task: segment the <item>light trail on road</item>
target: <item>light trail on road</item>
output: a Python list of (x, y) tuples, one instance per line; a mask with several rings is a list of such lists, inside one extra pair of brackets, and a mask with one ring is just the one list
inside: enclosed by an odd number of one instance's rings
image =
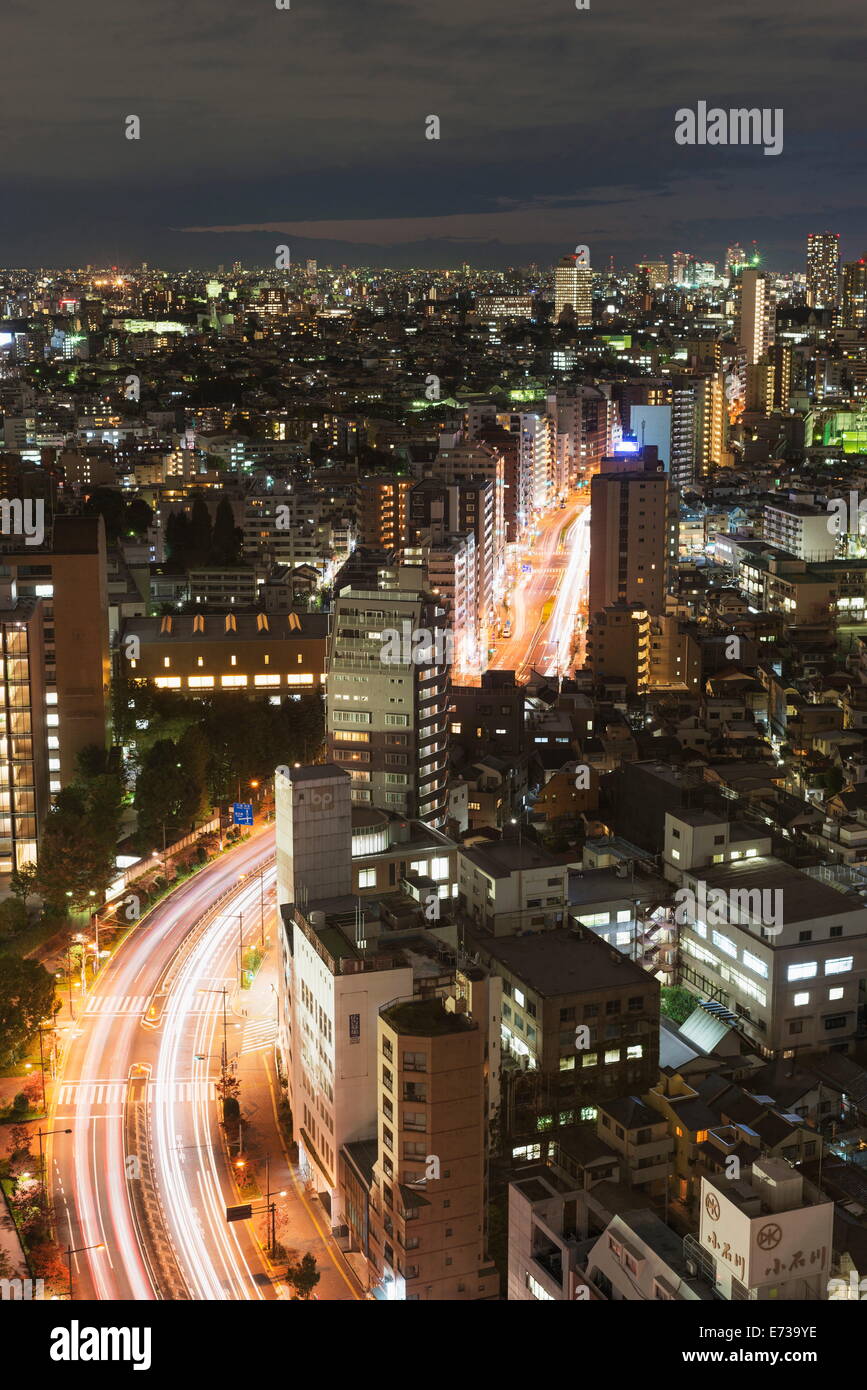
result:
[[(525, 681), (533, 668), (544, 675), (566, 674), (570, 667), (575, 625), (585, 586), (589, 561), (589, 494), (575, 494), (565, 509), (557, 509), (542, 518), (532, 549), (526, 552), (533, 571), (521, 578), (512, 591), (509, 612), (512, 619), (512, 636), (508, 639), (500, 639), (488, 665), (489, 669), (514, 670), (518, 681)], [(547, 604), (552, 606), (546, 618), (545, 611)]]
[[(222, 1051), (223, 986), (237, 1008), (245, 994), (236, 990), (239, 938), (237, 913), (258, 921), (260, 888), (257, 878), (226, 902), (190, 953), (179, 972), (163, 1014), (152, 1116), (155, 1158), (161, 1196), (185, 1279), (194, 1298), (209, 1300), (274, 1298), (273, 1288), (257, 1279), (264, 1267), (245, 1223), (226, 1223), (225, 1208), (238, 1200), (231, 1188), (217, 1125), (219, 1111), (212, 1057)], [(234, 1013), (228, 1015), (230, 1045), (242, 1025)], [(191, 1103), (181, 1103), (182, 1081), (193, 1080)], [(268, 897), (276, 881), (273, 865), (263, 875)]]
[[(72, 1257), (79, 1297), (143, 1301), (157, 1297), (135, 1227), (126, 1172), (123, 1102), (131, 1067), (156, 1061), (160, 1034), (141, 1028), (141, 1016), (165, 969), (192, 925), (222, 893), (237, 884), (240, 873), (255, 874), (261, 861), (273, 854), (274, 835), (272, 828), (215, 861), (174, 892), (138, 926), (100, 974), (80, 1008), (57, 1087), (51, 1127), (69, 1127), (73, 1133), (54, 1138), (53, 1161), (63, 1199), (55, 1206), (59, 1243), (76, 1248), (103, 1245)], [(254, 895), (259, 891), (257, 878), (246, 889)]]

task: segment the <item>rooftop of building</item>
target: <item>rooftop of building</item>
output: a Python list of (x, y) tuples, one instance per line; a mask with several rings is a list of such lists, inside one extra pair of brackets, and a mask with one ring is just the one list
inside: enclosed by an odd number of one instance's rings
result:
[(410, 999), (385, 1006), (379, 1011), (383, 1021), (399, 1035), (433, 1037), (472, 1031), (478, 1026), (463, 1014), (448, 1011), (439, 997), (424, 999)]
[(637, 1096), (627, 1096), (608, 1101), (600, 1101), (599, 1110), (613, 1119), (627, 1131), (666, 1123), (665, 1116), (645, 1105)]
[(843, 891), (829, 886), (790, 864), (770, 856), (736, 860), (721, 865), (702, 868), (700, 872), (709, 889), (750, 891), (755, 890), (780, 890), (783, 895), (783, 921), (787, 924), (825, 917), (839, 916), (853, 912), (865, 912), (865, 902), (856, 894)]
[[(173, 614), (161, 617), (131, 617), (124, 621), (124, 633), (133, 633), (145, 644), (153, 642), (206, 640), (230, 643), (241, 640), (267, 642), (307, 639), (326, 639), (328, 632), (328, 614), (303, 612), (286, 614), (247, 612), (234, 609), (217, 612), (210, 608), (194, 614)], [(234, 621), (227, 623), (229, 616)]]
[(555, 856), (528, 838), (510, 838), (490, 842), (484, 845), (477, 844), (461, 847), (461, 854), (480, 870), (492, 878), (507, 878), (517, 871), (541, 868), (561, 869), (569, 860), (569, 856)]
[(296, 765), (288, 768), (288, 780), (292, 783), (301, 783), (325, 780), (351, 780), (348, 772), (333, 763), (326, 763), (313, 765)]
[(474, 939), (484, 956), (491, 958), (541, 996), (553, 998), (619, 988), (637, 988), (652, 993), (659, 987), (649, 975), (620, 952), (608, 946), (593, 932), (564, 928), (516, 937), (487, 937)]

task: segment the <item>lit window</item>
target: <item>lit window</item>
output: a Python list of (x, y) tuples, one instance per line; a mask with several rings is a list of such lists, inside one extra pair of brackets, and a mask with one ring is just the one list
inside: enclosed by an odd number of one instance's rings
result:
[(809, 1004), (810, 998), (810, 994), (807, 992), (796, 992), (793, 999), (794, 1006), (799, 1007)]
[(853, 956), (846, 957), (827, 960), (824, 965), (824, 972), (826, 976), (838, 973), (845, 973), (852, 970), (853, 966)]
[(199, 688), (212, 688), (214, 685), (214, 676), (192, 676), (188, 678), (188, 688), (192, 689)]
[(606, 1064), (616, 1063), (620, 1061), (620, 1048), (615, 1048), (606, 1050), (604, 1056), (604, 1060)]
[(363, 869), (358, 871), (358, 885), (359, 889), (364, 888), (376, 887), (376, 871), (374, 867), (367, 869)]
[(844, 995), (844, 990), (842, 987), (830, 988), (828, 994), (829, 1001), (832, 1001), (842, 999)]
[(226, 688), (231, 687), (242, 687), (247, 685), (247, 675), (223, 675), (221, 678), (221, 685)]
[(793, 981), (807, 979), (815, 977), (818, 971), (818, 964), (815, 962), (802, 962), (790, 965), (787, 971), (787, 981)]

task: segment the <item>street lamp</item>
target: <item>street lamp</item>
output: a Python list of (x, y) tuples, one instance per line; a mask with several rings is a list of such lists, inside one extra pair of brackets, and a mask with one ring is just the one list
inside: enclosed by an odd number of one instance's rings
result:
[(200, 993), (221, 994), (223, 999), (223, 1042), (221, 1058), (221, 1080), (223, 1092), (223, 1096), (225, 1100), (225, 1090), (227, 1077), (228, 1059), (227, 1030), (227, 986), (219, 988), (204, 988), (199, 990)]
[(70, 1302), (73, 1298), (72, 1265), (72, 1256), (86, 1251), (95, 1250), (102, 1250), (106, 1248), (104, 1243), (97, 1244), (74, 1248), (70, 1246), (67, 1247), (66, 1255), (69, 1271), (69, 1296)]

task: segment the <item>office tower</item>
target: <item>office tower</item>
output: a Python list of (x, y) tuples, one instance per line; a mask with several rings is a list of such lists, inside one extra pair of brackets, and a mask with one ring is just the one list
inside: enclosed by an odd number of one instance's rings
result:
[(424, 588), (421, 569), (402, 566), (382, 573), (378, 590), (342, 589), (335, 600), (328, 664), (327, 743), (331, 761), (351, 768), (353, 802), (373, 805), (442, 826), (446, 819), (448, 762), (449, 633), (444, 626), (442, 608)]
[(725, 265), (727, 274), (731, 277), (736, 276), (742, 267), (746, 265), (747, 257), (743, 248), (740, 244), (737, 243), (727, 248)]
[(669, 281), (669, 268), (667, 262), (663, 260), (647, 260), (636, 265), (636, 271), (645, 272), (650, 288), (664, 287)]
[(351, 839), (351, 777), (348, 771), (329, 763), (322, 765), (291, 767), (275, 774), (277, 906), (350, 893), (352, 889)]
[(315, 282), (318, 271), (317, 259), (307, 259), (306, 264), (306, 274), (308, 281)]
[(405, 538), (407, 497), (414, 481), (413, 477), (400, 477), (389, 474), (381, 474), (358, 479), (358, 544), (394, 552), (400, 548)]
[(834, 309), (838, 301), (839, 233), (808, 233), (807, 244), (807, 305), (820, 309)]
[[(645, 450), (639, 464), (646, 461), (647, 471), (603, 471), (615, 461), (605, 459), (602, 472), (593, 478), (591, 488), (589, 611), (591, 617), (609, 607), (624, 603), (645, 609), (652, 616), (663, 613), (671, 564), (676, 560), (678, 540), (677, 491), (664, 471), (649, 471), (660, 467), (651, 450)], [(629, 470), (636, 468), (636, 460), (629, 460)]]
[(592, 326), (592, 294), (593, 274), (589, 265), (579, 264), (578, 256), (574, 253), (563, 257), (555, 268), (554, 279), (554, 322), (557, 323), (565, 310), (569, 309), (574, 314), (576, 326)]
[(843, 267), (842, 288), (841, 327), (859, 329), (863, 328), (867, 317), (867, 264), (863, 258), (856, 262), (848, 263)]
[(689, 253), (677, 251), (672, 255), (672, 268), (671, 279), (673, 284), (682, 286), (689, 283), (690, 273), (690, 264), (694, 261), (694, 257)]
[(430, 998), (392, 1002), (379, 1010), (378, 1049), (380, 1064), (377, 1113), (377, 1150), (371, 1195), (371, 1260), (389, 1298), (424, 1301), (449, 1301), (497, 1298), (500, 1279), (486, 1252), (487, 1072), (490, 1065), (487, 1020), (490, 1008), (478, 1010), (479, 1018), (469, 1014), (466, 999)]
[(757, 269), (747, 268), (742, 271), (736, 293), (735, 339), (746, 354), (747, 365), (753, 365), (761, 360), (767, 353), (774, 340), (773, 286), (768, 276)]
[(0, 561), (14, 573), (19, 599), (43, 599), (45, 631), (45, 691), (47, 738), (51, 793), (75, 778), (77, 752), (89, 745), (106, 746), (110, 665), (106, 543), (102, 517), (59, 516), (47, 521), (43, 545), (24, 546), (18, 536), (3, 537)]
[(38, 839), (48, 807), (49, 763), (56, 765), (56, 758), (49, 758), (46, 736), (46, 707), (44, 677), (43, 600), (18, 598), (16, 581), (7, 573), (0, 572), (0, 654), (3, 700), (0, 710), (0, 875), (6, 875), (28, 863), (36, 863)]

